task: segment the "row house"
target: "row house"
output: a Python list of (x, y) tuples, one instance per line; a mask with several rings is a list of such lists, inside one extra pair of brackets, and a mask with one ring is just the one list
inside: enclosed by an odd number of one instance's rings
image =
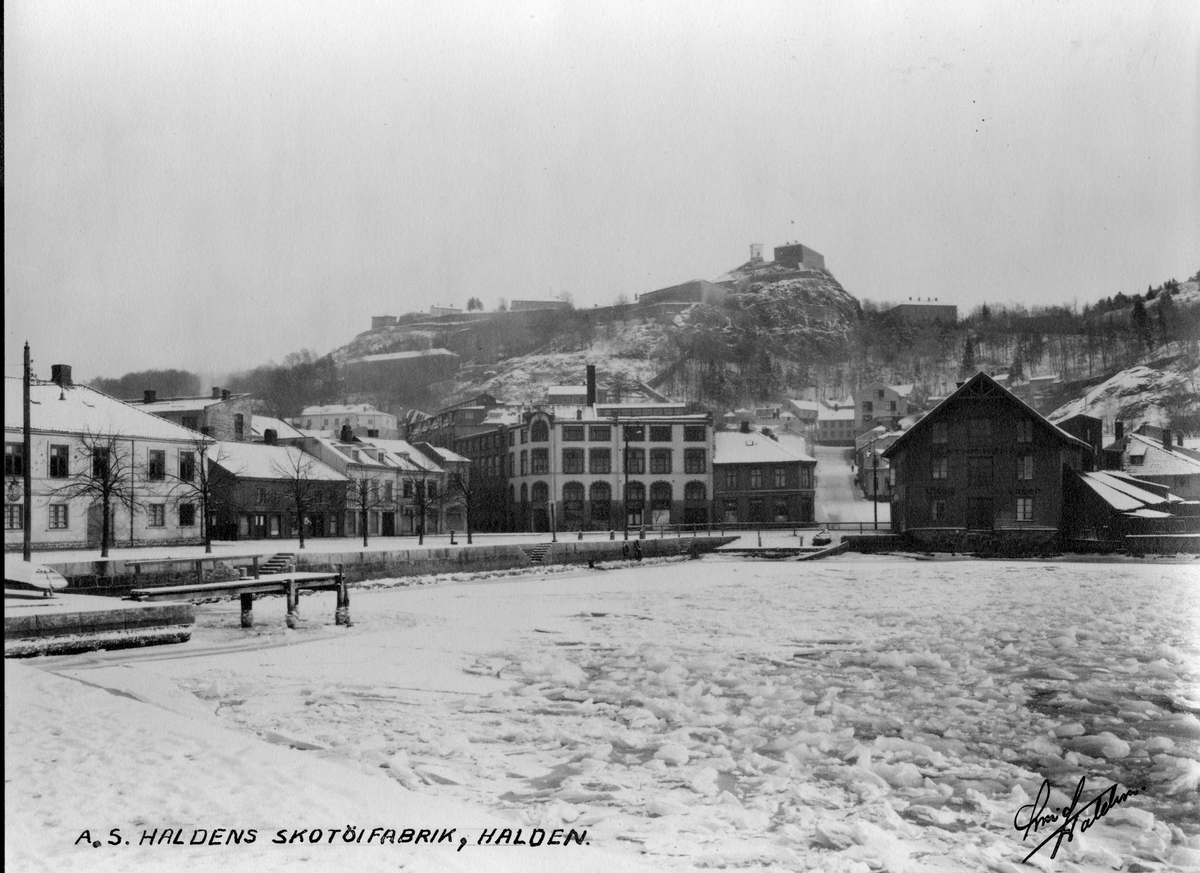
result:
[(856, 415), (854, 401), (835, 401), (828, 404), (823, 403), (818, 411), (817, 428), (817, 442), (823, 445), (853, 447), (856, 433)]
[(708, 522), (709, 518), (711, 467), (713, 455), (713, 425), (710, 413), (689, 413), (685, 404), (658, 402), (650, 404), (599, 404), (541, 409), (525, 414), (521, 422), (508, 428), (509, 501), (517, 529), (550, 530), (616, 529), (649, 525)]
[(347, 427), (354, 436), (365, 437), (398, 438), (400, 434), (397, 416), (384, 412), (369, 404), (342, 404), (304, 407), (300, 416), (291, 419), (290, 423), (293, 427), (315, 434), (342, 435)]
[(893, 470), (891, 517), (894, 531), (929, 543), (968, 531), (983, 532), (1009, 540), (1034, 545), (1052, 540), (1062, 527), (1065, 511), (1063, 486), (1068, 471), (1085, 472), (1091, 451), (1087, 443), (1058, 428), (985, 373), (977, 373), (883, 451)]
[(420, 533), (436, 534), (466, 531), (467, 494), (470, 487), (469, 460), (447, 449), (433, 447), (426, 443), (417, 443), (396, 439), (369, 438), (358, 442), (366, 449), (373, 449), (386, 454), (377, 457), (389, 459), (396, 466), (397, 498), (400, 525), (398, 533), (408, 535)]
[(213, 387), (210, 396), (159, 398), (155, 390), (146, 390), (140, 400), (134, 399), (123, 401), (128, 404), (139, 406), (146, 412), (218, 441), (246, 441), (252, 439), (252, 424), (254, 401), (249, 394), (236, 394), (227, 389)]
[(22, 549), (26, 530), (24, 477), (28, 471), (31, 481), (28, 529), (33, 549), (202, 543), (202, 521), (194, 487), (206, 442), (201, 433), (148, 413), (141, 405), (130, 405), (88, 387), (73, 384), (69, 365), (54, 365), (52, 381), (34, 380), (30, 386), (30, 449), (26, 453), (23, 436), (22, 378), (5, 378), (5, 551)]
[(209, 511), (213, 539), (246, 540), (333, 537), (341, 535), (340, 520), (344, 512), (348, 480), (345, 475), (293, 444), (221, 442), (212, 446), (208, 453), (210, 496)]
[(816, 460), (809, 456), (789, 437), (775, 438), (762, 432), (754, 432), (746, 422), (739, 431), (720, 431), (715, 434), (713, 470), (714, 502), (714, 520), (726, 523), (804, 523), (814, 521), (815, 479)]
[(488, 424), (488, 416), (501, 405), (493, 395), (482, 393), (446, 407), (433, 414), (409, 423), (404, 437), (411, 442), (426, 442), (436, 446), (453, 447), (456, 440), (494, 428), (495, 424)]

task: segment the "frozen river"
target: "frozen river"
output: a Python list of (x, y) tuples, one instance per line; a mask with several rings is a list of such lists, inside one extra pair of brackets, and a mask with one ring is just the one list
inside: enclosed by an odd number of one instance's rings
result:
[[(1024, 835), (1013, 826), (1048, 779), (1051, 811), (1066, 805), (1082, 777), (1084, 801), (1114, 784), (1138, 792), (1050, 856), (1052, 841), (1029, 862), (1053, 870), (1169, 870), (1200, 862), (1200, 575), (1196, 564), (937, 561), (860, 557), (806, 564), (709, 558), (591, 572), (577, 569), (483, 579), (442, 577), (437, 584), (357, 592), (349, 631), (332, 626), (332, 605), (318, 596), (301, 601), (306, 625), (296, 632), (283, 628), (281, 602), (256, 608), (260, 627), (244, 632), (231, 603), (202, 607), (193, 641), (181, 647), (43, 661), (38, 665), (231, 730), (276, 755), (340, 766), (382, 799), (458, 803), (523, 828), (587, 829), (589, 843), (571, 863), (592, 856), (610, 869), (647, 862), (660, 869), (731, 868), (843, 871), (1012, 870), (1056, 825)], [(144, 818), (173, 791), (194, 791), (199, 805), (190, 815), (256, 816), (265, 832), (289, 823), (222, 793), (220, 772), (164, 783), (151, 775), (97, 820)], [(58, 822), (82, 806), (69, 773), (44, 760), (42, 804), (59, 804)], [(6, 700), (6, 752), (39, 761), (36, 717), (13, 729), (7, 713), (23, 700)], [(5, 822), (43, 847), (62, 837), (22, 818)], [(221, 861), (271, 866), (271, 856), (230, 850)], [(63, 736), (60, 723), (49, 746), (102, 742), (94, 737)], [(493, 854), (476, 854), (468, 869), (508, 868)], [(200, 869), (214, 858), (199, 850), (177, 856)], [(79, 851), (59, 846), (56, 864), (69, 867)], [(124, 856), (123, 864), (156, 858), (149, 853)], [(117, 754), (118, 766), (140, 766)]]

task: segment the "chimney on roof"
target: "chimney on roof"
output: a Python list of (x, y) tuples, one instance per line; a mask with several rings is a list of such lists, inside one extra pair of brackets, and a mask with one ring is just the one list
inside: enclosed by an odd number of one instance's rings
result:
[(1124, 426), (1123, 422), (1118, 420), (1114, 424), (1114, 434), (1115, 440), (1121, 440), (1124, 436)]
[(156, 402), (156, 390), (150, 389), (145, 389), (143, 399), (144, 404), (151, 404)]
[(273, 446), (277, 444), (277, 430), (273, 429), (265, 429), (263, 434), (264, 438), (264, 444)]
[(596, 370), (595, 365), (588, 364), (586, 367), (586, 406), (593, 407), (596, 401)]
[(1179, 447), (1183, 447), (1184, 443), (1183, 440), (1183, 436), (1182, 432), (1176, 434), (1176, 445)]
[(228, 389), (223, 389), (221, 393), (221, 400), (228, 400), (230, 397), (231, 391)]
[(343, 424), (340, 433), (340, 440), (343, 442), (352, 442), (354, 439), (354, 435), (352, 427), (348, 424)]
[(742, 420), (740, 424), (740, 432), (745, 434), (751, 433), (749, 420)]
[(52, 382), (62, 388), (73, 387), (71, 365), (55, 364), (51, 366)]
[(1162, 443), (1164, 448), (1171, 449), (1173, 445), (1171, 430), (1163, 429), (1162, 434)]
[(221, 399), (221, 388), (216, 386), (211, 388), (212, 394), (212, 399)]

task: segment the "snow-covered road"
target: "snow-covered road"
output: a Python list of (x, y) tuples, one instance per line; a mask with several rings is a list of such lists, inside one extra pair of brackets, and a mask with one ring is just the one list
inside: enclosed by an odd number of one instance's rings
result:
[[(588, 829), (589, 852), (676, 869), (723, 867), (792, 870), (1013, 870), (1041, 838), (1022, 839), (1012, 820), (1049, 779), (1057, 809), (1085, 776), (1087, 798), (1114, 783), (1141, 791), (1049, 858), (1050, 846), (1029, 860), (1050, 870), (1167, 870), (1200, 862), (1200, 575), (1195, 564), (932, 561), (858, 557), (809, 565), (710, 558), (591, 572), (572, 568), (479, 581), (466, 578), (355, 595), (350, 630), (333, 627), (322, 604), (298, 632), (276, 622), (241, 632), (232, 605), (204, 606), (193, 643), (169, 650), (45, 660), (41, 665), (82, 680), (199, 713), (298, 760), (324, 759), (355, 769), (372, 783), (474, 808), (525, 827)], [(49, 802), (61, 824), (85, 806), (70, 790), (71, 774), (50, 766), (34, 810)], [(104, 814), (127, 821), (188, 784), (156, 785)], [(56, 745), (99, 744), (97, 738), (54, 735)], [(9, 730), (6, 752), (38, 740)], [(63, 835), (22, 822), (45, 842)], [(260, 810), (263, 828), (283, 826)], [(494, 856), (476, 854), (479, 870)]]

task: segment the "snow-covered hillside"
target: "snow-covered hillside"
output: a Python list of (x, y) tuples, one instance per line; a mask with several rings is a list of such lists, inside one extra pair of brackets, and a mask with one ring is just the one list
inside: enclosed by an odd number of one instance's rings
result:
[[(1090, 390), (1084, 395), (1056, 409), (1049, 417), (1051, 421), (1058, 422), (1079, 414), (1086, 414), (1103, 420), (1110, 430), (1114, 421), (1122, 421), (1128, 430), (1145, 423), (1160, 426), (1170, 423), (1169, 409), (1180, 401), (1190, 397), (1195, 402), (1197, 386), (1200, 382), (1200, 368), (1190, 368), (1183, 356), (1179, 355), (1148, 365), (1140, 365), (1122, 371)], [(1173, 344), (1168, 350), (1173, 350), (1180, 344)]]

